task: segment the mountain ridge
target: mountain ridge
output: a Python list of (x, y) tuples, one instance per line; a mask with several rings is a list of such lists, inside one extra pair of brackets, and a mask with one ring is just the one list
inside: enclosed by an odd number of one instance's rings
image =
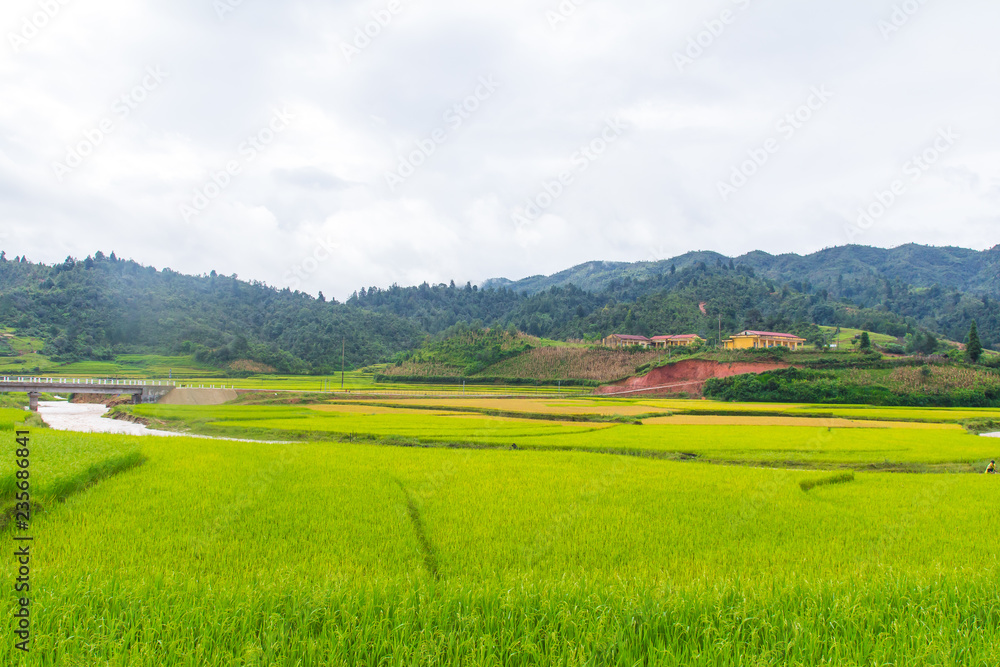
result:
[(614, 281), (626, 279), (641, 280), (665, 274), (674, 267), (677, 271), (702, 261), (709, 265), (720, 262), (744, 265), (771, 279), (780, 281), (807, 280), (819, 289), (831, 286), (841, 275), (865, 272), (890, 280), (899, 280), (915, 287), (931, 287), (936, 284), (977, 295), (1000, 297), (1000, 245), (981, 251), (953, 246), (929, 246), (910, 243), (892, 248), (880, 248), (858, 245), (834, 246), (804, 255), (789, 253), (774, 255), (758, 249), (733, 258), (713, 251), (691, 251), (665, 260), (629, 262), (588, 261), (547, 276), (541, 275), (531, 276), (518, 280), (495, 278), (483, 281), (482, 288), (502, 287), (531, 295), (552, 288), (572, 284), (587, 291), (601, 292)]
[[(288, 373), (327, 372), (344, 362), (353, 367), (394, 360), (430, 337), (464, 324), (473, 329), (501, 327), (543, 338), (596, 341), (611, 333), (641, 334), (696, 333), (711, 339), (743, 329), (785, 330), (821, 344), (819, 326), (841, 327), (891, 335), (916, 345), (930, 333), (962, 342), (976, 320), (983, 346), (1000, 350), (1000, 305), (996, 295), (1000, 246), (987, 251), (910, 245), (890, 250), (855, 246), (832, 248), (805, 256), (757, 251), (732, 259), (711, 251), (694, 251), (660, 262), (588, 262), (550, 276), (489, 287), (423, 284), (415, 287), (362, 288), (344, 304), (215, 273), (193, 277), (97, 253), (80, 261), (70, 257), (58, 265), (33, 264), (21, 256), (9, 261), (0, 251), (0, 329), (43, 341), (45, 355), (54, 361), (107, 360), (119, 354), (191, 354), (200, 362), (226, 367), (251, 361)], [(0, 358), (16, 354), (0, 345)]]

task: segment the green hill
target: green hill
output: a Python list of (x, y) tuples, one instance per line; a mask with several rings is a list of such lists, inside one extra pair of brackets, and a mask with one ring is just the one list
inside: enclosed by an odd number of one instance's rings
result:
[[(831, 341), (828, 328), (864, 330), (881, 336), (874, 339), (903, 351), (934, 352), (940, 338), (963, 342), (974, 320), (985, 348), (1000, 349), (1000, 307), (994, 295), (999, 248), (984, 252), (952, 248), (903, 247), (890, 250), (849, 246), (804, 256), (756, 253), (732, 260), (710, 252), (694, 252), (666, 262), (626, 264), (597, 262), (576, 267), (556, 276), (488, 287), (448, 284), (362, 289), (343, 304), (214, 272), (195, 277), (97, 253), (80, 261), (73, 258), (52, 266), (0, 257), (0, 366), (8, 372), (48, 368), (54, 363), (108, 362), (128, 354), (151, 358), (141, 363), (162, 366), (154, 357), (185, 358), (176, 362), (235, 374), (274, 369), (282, 373), (326, 373), (340, 368), (342, 348), (348, 368), (385, 363), (418, 348), (426, 337), (458, 328), (522, 332), (537, 339), (594, 342), (612, 333), (648, 335), (694, 333), (712, 342), (743, 329), (778, 330), (798, 334), (817, 346)], [(436, 363), (464, 370), (496, 364), (493, 347), (469, 339), (454, 359)]]
[(575, 284), (555, 285), (531, 294), (503, 286), (486, 288), (422, 285), (416, 288), (371, 288), (353, 296), (348, 303), (372, 311), (414, 318), (432, 334), (463, 320), (479, 326), (514, 327), (535, 336), (559, 339), (597, 340), (611, 333), (654, 335), (668, 333), (696, 333), (712, 341), (732, 333), (746, 328), (787, 331), (806, 337), (811, 343), (822, 342), (821, 326), (861, 329), (897, 338), (926, 332), (963, 343), (973, 320), (977, 321), (985, 348), (1000, 345), (1000, 309), (995, 298), (938, 286), (923, 287), (881, 278), (871, 273), (838, 274), (829, 287), (820, 287), (801, 277), (787, 282), (766, 276), (747, 264), (723, 260), (719, 255), (714, 264), (702, 260), (641, 279), (630, 276), (611, 280), (602, 291), (588, 291)]
[[(425, 335), (413, 321), (388, 314), (376, 313), (317, 299), (305, 294), (220, 275), (188, 276), (166, 269), (160, 270), (98, 253), (93, 257), (50, 266), (0, 257), (0, 326), (20, 345), (31, 344), (37, 359), (24, 365), (27, 371), (48, 359), (62, 362), (107, 361), (124, 354), (190, 355), (197, 363), (226, 368), (238, 361), (252, 361), (286, 373), (322, 372), (340, 368), (342, 347), (346, 347), (346, 362), (352, 367), (389, 359), (394, 353), (416, 347)], [(8, 344), (1, 354), (25, 357), (28, 350), (13, 351)]]
[(714, 252), (699, 251), (656, 262), (589, 262), (549, 276), (535, 276), (516, 281), (497, 279), (486, 281), (485, 287), (504, 287), (518, 292), (537, 293), (555, 286), (575, 285), (588, 291), (602, 291), (617, 280), (644, 280), (670, 272), (671, 267), (681, 269), (704, 262), (710, 266), (732, 259), (735, 264), (752, 268), (767, 278), (784, 282), (808, 282), (818, 289), (836, 290), (845, 278), (850, 281), (863, 277), (872, 277), (882, 281), (896, 281), (917, 287), (939, 286), (943, 288), (1000, 298), (1000, 245), (983, 252), (955, 247), (934, 247), (909, 244), (890, 249), (854, 245), (830, 248), (804, 256), (793, 254), (772, 255), (758, 250), (733, 259)]

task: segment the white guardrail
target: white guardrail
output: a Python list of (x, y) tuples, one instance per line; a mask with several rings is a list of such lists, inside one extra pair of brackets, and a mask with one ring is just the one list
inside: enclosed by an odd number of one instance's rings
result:
[[(15, 376), (4, 376), (0, 382), (0, 384), (28, 384), (76, 386), (96, 386), (119, 387), (131, 386), (142, 387), (196, 388), (191, 384), (186, 385), (180, 382), (156, 380), (131, 380), (125, 379), (65, 378)], [(224, 389), (235, 389), (235, 385), (211, 385), (207, 387), (201, 383), (197, 388)]]

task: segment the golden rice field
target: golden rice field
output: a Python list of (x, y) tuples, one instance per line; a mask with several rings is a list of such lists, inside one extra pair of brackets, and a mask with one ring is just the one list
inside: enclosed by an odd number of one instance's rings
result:
[[(74, 434), (32, 428), (32, 478), (39, 509), (32, 518), (32, 651), (17, 652), (10, 622), (0, 628), (0, 664), (53, 666), (312, 665), (995, 665), (1000, 636), (1000, 536), (993, 525), (1000, 478), (978, 474), (914, 474), (874, 470), (885, 462), (974, 470), (1000, 441), (970, 435), (943, 415), (913, 411), (913, 422), (840, 416), (708, 415), (689, 403), (539, 400), (422, 405), (140, 406), (132, 411), (178, 428), (218, 435), (294, 435), (288, 443)], [(0, 488), (5, 506), (12, 502), (13, 456), (0, 456)], [(20, 411), (0, 410), (0, 438), (12, 443)], [(0, 564), (0, 587), (13, 592), (15, 563)], [(832, 485), (828, 468), (855, 467)], [(625, 422), (569, 420), (589, 413), (595, 420), (621, 416)], [(11, 543), (17, 530), (8, 525), (2, 538)], [(694, 455), (677, 461), (664, 454)]]

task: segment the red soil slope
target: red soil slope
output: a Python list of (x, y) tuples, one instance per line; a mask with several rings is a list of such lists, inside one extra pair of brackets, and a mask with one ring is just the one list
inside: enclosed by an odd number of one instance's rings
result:
[(684, 392), (688, 394), (700, 394), (705, 381), (710, 378), (762, 372), (790, 367), (790, 364), (773, 362), (757, 363), (722, 363), (700, 360), (687, 360), (654, 369), (645, 376), (633, 377), (621, 382), (601, 387), (596, 390), (594, 394), (632, 396), (643, 396), (677, 394)]

